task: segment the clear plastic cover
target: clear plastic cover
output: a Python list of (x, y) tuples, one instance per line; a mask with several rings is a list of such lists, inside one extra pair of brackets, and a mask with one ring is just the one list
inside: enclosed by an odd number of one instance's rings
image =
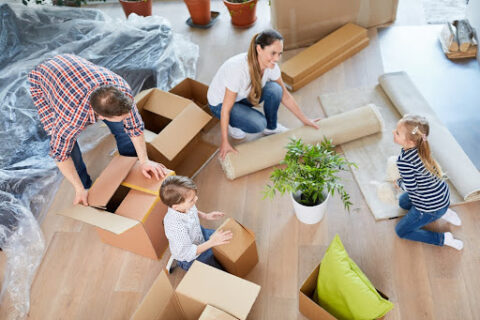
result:
[[(44, 6), (25, 6), (18, 4), (1, 4), (0, 9), (0, 246), (4, 251), (7, 259), (4, 281), (0, 295), (0, 303), (8, 295), (12, 308), (9, 313), (11, 319), (23, 318), (29, 310), (29, 291), (36, 271), (42, 259), (45, 245), (39, 226), (58, 187), (62, 177), (52, 159), (48, 156), (49, 140), (39, 121), (36, 109), (30, 97), (27, 76), (28, 72), (45, 59), (58, 54), (69, 53), (78, 55), (115, 72), (127, 80), (135, 94), (144, 89), (154, 87), (167, 90), (186, 77), (194, 77), (196, 62), (198, 58), (198, 46), (179, 34), (174, 34), (168, 20), (158, 16), (140, 17), (133, 14), (126, 20), (114, 20), (95, 9), (79, 9)], [(110, 131), (98, 122), (80, 134), (79, 143), (83, 152), (93, 149)]]

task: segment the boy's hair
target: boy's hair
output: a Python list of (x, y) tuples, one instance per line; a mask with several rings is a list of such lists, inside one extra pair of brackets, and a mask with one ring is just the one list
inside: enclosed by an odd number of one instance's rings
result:
[(169, 207), (171, 207), (176, 204), (180, 204), (184, 202), (187, 195), (189, 191), (197, 192), (197, 187), (194, 181), (187, 177), (183, 176), (178, 176), (174, 175), (166, 178), (163, 182), (160, 188), (160, 197), (163, 203)]
[(425, 117), (417, 115), (407, 114), (406, 113), (400, 121), (406, 129), (406, 135), (407, 139), (415, 143), (417, 149), (420, 157), (427, 170), (435, 176), (439, 178), (443, 178), (443, 173), (439, 165), (432, 156), (431, 152), (427, 138), (429, 134), (430, 127), (428, 121)]

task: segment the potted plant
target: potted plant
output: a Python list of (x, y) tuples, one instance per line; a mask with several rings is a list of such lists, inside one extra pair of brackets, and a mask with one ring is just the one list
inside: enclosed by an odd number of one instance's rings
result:
[(135, 13), (140, 16), (151, 16), (152, 14), (152, 0), (119, 0), (122, 6), (124, 12), (127, 18), (131, 13)]
[(256, 10), (257, 0), (223, 0), (223, 1), (229, 12), (231, 17), (231, 21), (234, 26), (241, 27), (249, 27), (253, 25), (257, 19), (256, 14)]
[(287, 152), (284, 159), (281, 163), (285, 165), (285, 168), (276, 168), (271, 175), (270, 178), (273, 183), (266, 186), (264, 192), (265, 197), (273, 198), (278, 190), (282, 195), (286, 192), (290, 193), (297, 218), (301, 221), (308, 224), (313, 224), (319, 222), (323, 217), (325, 213), (328, 199), (330, 195), (334, 195), (335, 190), (339, 194), (344, 205), (345, 209), (349, 210), (351, 205), (350, 198), (340, 181), (339, 172), (348, 170), (352, 166), (357, 167), (354, 163), (348, 161), (340, 155), (336, 153), (330, 140), (324, 139), (321, 144), (311, 145), (305, 144), (299, 139), (291, 139), (290, 143), (286, 146)]
[(210, 0), (184, 0), (185, 4), (186, 4), (191, 17), (192, 24), (201, 26), (202, 25), (206, 25), (210, 23), (211, 19), (210, 4)]

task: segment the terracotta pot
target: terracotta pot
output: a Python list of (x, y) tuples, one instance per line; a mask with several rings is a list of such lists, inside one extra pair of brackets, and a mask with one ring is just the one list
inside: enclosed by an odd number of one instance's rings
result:
[(133, 1), (119, 0), (123, 8), (124, 12), (127, 17), (132, 13), (135, 13), (140, 16), (151, 16), (152, 14), (152, 0), (148, 0), (144, 1), (144, 0)]
[(194, 24), (199, 25), (205, 25), (209, 23), (211, 19), (210, 4), (210, 0), (184, 0), (185, 4), (186, 4), (190, 14), (192, 20)]
[(256, 14), (256, 10), (257, 0), (251, 0), (246, 2), (240, 3), (234, 3), (223, 0), (223, 1), (227, 8), (229, 12), (231, 17), (231, 21), (234, 26), (241, 27), (249, 27), (253, 25), (257, 19)]

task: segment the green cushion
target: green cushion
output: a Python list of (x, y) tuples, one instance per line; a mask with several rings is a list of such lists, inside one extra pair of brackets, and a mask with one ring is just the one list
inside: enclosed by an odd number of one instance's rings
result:
[(336, 235), (326, 252), (320, 266), (317, 284), (313, 299), (326, 310), (338, 319), (368, 319), (368, 320), (380, 318), (393, 308), (393, 304), (386, 299), (382, 298), (368, 279), (355, 263), (348, 255), (338, 235)]

